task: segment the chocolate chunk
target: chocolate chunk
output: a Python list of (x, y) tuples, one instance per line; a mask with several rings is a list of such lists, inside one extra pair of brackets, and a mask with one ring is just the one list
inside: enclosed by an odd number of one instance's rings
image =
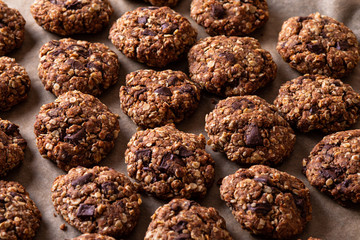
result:
[(157, 89), (156, 88), (155, 93), (156, 93), (160, 95), (168, 96), (172, 96), (172, 94), (171, 90), (167, 87), (161, 87)]
[(139, 98), (139, 96), (143, 93), (147, 91), (147, 88), (143, 88), (134, 92), (134, 98)]
[(250, 101), (247, 99), (242, 99), (239, 101), (234, 101), (231, 106), (235, 110), (240, 109), (244, 109), (246, 108), (251, 109), (255, 107), (254, 103)]
[(145, 29), (142, 33), (142, 35), (149, 36), (156, 36), (156, 33), (153, 31), (149, 29)]
[(336, 147), (335, 145), (327, 144), (325, 144), (322, 149), (326, 151), (326, 152), (330, 149)]
[(341, 41), (336, 43), (336, 47), (338, 50), (347, 51), (350, 47), (350, 46), (347, 41)]
[(80, 177), (79, 177), (71, 182), (71, 184), (74, 188), (75, 187), (78, 185), (83, 185), (91, 181), (93, 176), (93, 174), (92, 173), (88, 173), (84, 175)]
[(266, 202), (264, 203), (257, 203), (255, 207), (252, 207), (249, 203), (248, 208), (248, 209), (256, 213), (262, 214), (264, 215), (268, 213), (272, 208), (270, 204)]
[(76, 214), (77, 217), (80, 218), (84, 219), (88, 219), (94, 216), (95, 211), (95, 207), (94, 205), (80, 204), (80, 205)]
[(57, 40), (52, 40), (47, 44), (53, 47), (55, 47), (60, 46), (60, 42)]
[(18, 127), (19, 126), (14, 125), (16, 124), (10, 123), (7, 127), (5, 131), (5, 132), (7, 135), (11, 135), (15, 132), (17, 131)]
[(269, 181), (269, 177), (264, 175), (263, 176), (255, 177), (254, 176), (253, 180), (258, 182), (267, 183)]
[(151, 149), (141, 149), (143, 150), (138, 150), (135, 152), (136, 156), (136, 161), (141, 160), (139, 159), (146, 160), (150, 160), (152, 156), (152, 152)]
[(118, 190), (116, 186), (113, 182), (105, 182), (101, 184), (101, 190), (102, 190), (104, 194), (108, 195), (113, 194), (117, 194), (118, 192)]
[(184, 93), (188, 93), (193, 96), (195, 96), (195, 92), (192, 86), (188, 85), (185, 85), (180, 88), (180, 92)]
[(167, 23), (162, 24), (161, 27), (163, 31), (163, 32), (168, 34), (173, 33), (177, 28), (178, 30), (178, 25), (176, 24), (165, 22)]
[(56, 49), (56, 50), (51, 52), (50, 54), (54, 56), (57, 56), (61, 54), (61, 53), (65, 53), (66, 52), (62, 49)]
[(170, 76), (167, 80), (168, 87), (169, 86), (174, 86), (178, 80), (179, 79), (175, 76)]
[(148, 17), (146, 16), (140, 16), (142, 17), (138, 17), (137, 22), (140, 24), (146, 24), (148, 19)]
[(101, 62), (100, 64), (98, 64), (92, 61), (90, 63), (89, 61), (86, 65), (87, 68), (92, 69), (92, 68), (98, 70), (98, 71), (102, 71), (103, 69), (102, 70), (102, 66)]
[(192, 151), (187, 150), (185, 147), (181, 146), (179, 149), (179, 156), (182, 157), (188, 157), (194, 155), (194, 152)]
[(234, 54), (229, 52), (224, 52), (219, 54), (220, 57), (224, 57), (226, 60), (227, 61), (231, 64), (232, 64), (236, 63), (236, 59)]
[(317, 105), (315, 105), (311, 107), (309, 111), (310, 114), (316, 114), (318, 112), (318, 108)]
[(350, 180), (352, 179), (347, 179), (341, 183), (340, 186), (340, 191), (344, 193), (345, 192), (349, 189), (348, 188), (352, 181)]
[(80, 45), (74, 44), (69, 46), (66, 49), (73, 51), (75, 51), (78, 55), (83, 57), (85, 58), (89, 57), (89, 51), (84, 47)]
[(303, 218), (306, 216), (305, 209), (305, 200), (299, 196), (294, 194), (293, 195), (295, 203), (295, 204), (300, 211), (301, 218), (302, 216)]
[(1, 216), (0, 217), (0, 223), (5, 222), (7, 219), (5, 217)]
[(164, 172), (168, 172), (174, 174), (176, 169), (180, 166), (185, 166), (185, 163), (177, 156), (171, 153), (166, 153), (163, 157), (159, 167), (159, 171)]
[(68, 134), (64, 137), (64, 141), (74, 143), (76, 144), (77, 143), (86, 136), (86, 133), (84, 128), (81, 128), (79, 131), (73, 134), (72, 135)]
[(22, 195), (16, 192), (10, 192), (9, 194), (14, 198), (17, 196), (21, 198), (22, 198)]
[(189, 223), (185, 221), (179, 221), (177, 224), (169, 228), (178, 233), (181, 233), (183, 229), (185, 229), (187, 224)]
[(309, 43), (306, 45), (308, 50), (314, 53), (319, 54), (324, 53), (325, 51), (324, 47), (321, 45), (316, 43), (312, 44), (314, 43)]
[(106, 141), (110, 141), (114, 140), (114, 134), (112, 133), (108, 133), (105, 137), (104, 141), (105, 140)]
[(320, 170), (321, 175), (325, 178), (328, 179), (330, 178), (334, 180), (337, 176), (337, 172), (336, 174), (335, 169), (330, 168), (328, 169), (324, 169)]
[(66, 3), (65, 8), (69, 10), (74, 10), (81, 9), (83, 6), (83, 4), (77, 0), (75, 0), (75, 1), (69, 4), (67, 4)]
[(310, 17), (299, 17), (297, 20), (297, 22), (302, 22), (306, 20), (310, 19)]
[(173, 238), (175, 239), (173, 240), (187, 240), (191, 239), (191, 235), (188, 233), (182, 233), (177, 236)]
[(256, 124), (251, 124), (245, 132), (245, 143), (248, 147), (249, 146), (253, 147), (262, 145), (263, 143), (262, 137), (258, 127)]
[(73, 61), (71, 64), (72, 68), (75, 70), (79, 70), (84, 69), (84, 66), (81, 62), (77, 61)]
[(225, 18), (224, 17), (226, 13), (225, 10), (221, 4), (212, 4), (211, 7), (211, 14), (214, 18), (219, 19)]

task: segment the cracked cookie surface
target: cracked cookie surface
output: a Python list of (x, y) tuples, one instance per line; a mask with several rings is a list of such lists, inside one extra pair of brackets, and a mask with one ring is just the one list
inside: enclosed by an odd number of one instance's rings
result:
[(72, 239), (73, 240), (115, 240), (114, 238), (109, 236), (93, 233), (86, 233), (84, 234), (83, 234), (79, 236)]

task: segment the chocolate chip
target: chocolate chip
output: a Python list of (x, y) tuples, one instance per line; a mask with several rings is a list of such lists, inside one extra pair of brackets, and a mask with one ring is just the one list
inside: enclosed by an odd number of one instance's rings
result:
[(176, 24), (165, 22), (167, 23), (162, 24), (161, 27), (163, 31), (163, 32), (168, 34), (173, 33), (177, 28), (178, 30), (178, 25)]
[(145, 29), (142, 33), (142, 35), (149, 36), (156, 36), (156, 33), (153, 31), (149, 29)]
[(250, 125), (249, 125), (247, 130), (245, 132), (245, 143), (247, 146), (251, 146), (253, 147), (262, 145), (263, 143), (262, 137), (258, 127), (256, 124), (252, 124)]
[(299, 17), (297, 20), (297, 22), (302, 22), (306, 20), (310, 19), (310, 17)]
[(336, 147), (335, 145), (329, 144), (325, 144), (322, 149), (326, 151), (326, 152), (330, 149)]
[(0, 223), (5, 222), (7, 219), (5, 217), (1, 216), (0, 217)]
[(229, 52), (224, 52), (219, 54), (220, 57), (224, 57), (226, 60), (227, 61), (231, 64), (237, 63), (236, 62), (236, 60), (235, 55)]
[(178, 233), (183, 232), (181, 231), (187, 227), (185, 226), (189, 223), (185, 221), (179, 221), (177, 224), (169, 228)]
[(147, 91), (147, 88), (143, 88), (139, 90), (138, 90), (133, 93), (134, 94), (134, 98), (137, 98), (138, 99), (141, 94)]
[(345, 51), (349, 49), (350, 47), (350, 46), (347, 41), (341, 41), (336, 43), (336, 48), (339, 50)]
[(84, 65), (78, 61), (73, 61), (71, 65), (74, 70), (80, 70), (84, 69)]
[(253, 207), (250, 205), (248, 205), (248, 209), (252, 211), (253, 212), (265, 215), (266, 214), (270, 211), (271, 211), (272, 208), (270, 204), (266, 202), (264, 203), (257, 203), (255, 207)]
[(135, 153), (136, 157), (136, 161), (141, 160), (139, 159), (144, 160), (150, 160), (152, 156), (152, 152), (151, 149), (144, 149), (140, 150), (137, 150)]
[(160, 95), (168, 96), (172, 96), (172, 92), (171, 92), (170, 88), (166, 87), (161, 87), (157, 89), (156, 88), (155, 93), (156, 93)]
[(315, 105), (311, 107), (309, 111), (310, 115), (311, 113), (312, 115), (317, 113), (318, 112), (318, 108), (317, 105)]
[(328, 168), (330, 169), (324, 169), (320, 170), (321, 175), (325, 178), (328, 179), (330, 178), (334, 180), (337, 176), (337, 174), (334, 169)]
[(188, 85), (185, 85), (180, 88), (180, 92), (184, 93), (188, 93), (193, 96), (195, 96), (195, 91), (192, 86)]
[(175, 76), (170, 76), (167, 80), (168, 87), (169, 86), (174, 86), (178, 80), (179, 79)]
[(99, 64), (96, 63), (91, 61), (92, 62), (88, 62), (86, 65), (87, 68), (92, 69), (92, 68), (98, 70), (98, 71), (102, 71), (103, 69), (102, 70), (102, 65), (101, 63)]
[(253, 180), (258, 182), (267, 183), (269, 181), (269, 177), (264, 175), (265, 176), (254, 177)]
[(247, 99), (242, 99), (239, 101), (234, 101), (231, 105), (231, 107), (235, 110), (240, 109), (244, 109), (246, 108), (251, 109), (255, 107), (255, 104)]
[(12, 123), (10, 123), (7, 127), (5, 132), (7, 135), (11, 135), (18, 130), (18, 126)]
[(182, 233), (177, 236), (173, 238), (175, 239), (173, 240), (187, 240), (191, 239), (191, 235), (188, 233)]
[(56, 50), (51, 52), (50, 54), (54, 56), (57, 56), (61, 54), (61, 53), (65, 53), (66, 52), (62, 49), (56, 49)]
[(79, 177), (71, 182), (71, 184), (74, 188), (75, 187), (78, 185), (83, 185), (91, 181), (93, 176), (93, 174), (92, 173), (88, 173), (84, 175), (80, 177)]
[(187, 150), (185, 147), (181, 146), (179, 149), (179, 156), (182, 157), (188, 157), (194, 155), (194, 152), (192, 151)]
[(346, 192), (348, 188), (352, 181), (350, 180), (352, 179), (347, 179), (341, 183), (340, 186), (340, 191), (344, 193), (345, 192)]
[(211, 7), (211, 14), (214, 18), (219, 19), (225, 18), (224, 17), (226, 12), (225, 11), (225, 10), (221, 4), (212, 4)]
[(174, 174), (176, 169), (180, 166), (185, 166), (185, 163), (177, 156), (171, 153), (166, 153), (163, 157), (159, 167), (159, 171), (164, 172), (168, 172)]
[(146, 16), (140, 16), (142, 17), (138, 17), (137, 21), (139, 24), (143, 24), (147, 23), (148, 17)]
[(325, 50), (323, 46), (319, 44), (316, 43), (312, 44), (314, 43), (310, 43), (306, 45), (309, 51), (314, 52), (312, 53), (320, 54), (325, 52)]
[(94, 216), (95, 211), (95, 207), (94, 205), (80, 204), (80, 205), (76, 214), (77, 217), (80, 218), (84, 219), (88, 219)]
[(299, 196), (294, 194), (293, 195), (294, 198), (295, 204), (300, 211), (301, 218), (302, 217), (304, 218), (306, 216), (305, 211), (305, 200)]
[(81, 9), (83, 6), (83, 4), (77, 0), (75, 0), (75, 1), (69, 4), (67, 4), (66, 3), (65, 8), (69, 10), (74, 10)]
[(84, 128), (81, 128), (79, 131), (71, 135), (72, 134), (68, 134), (64, 137), (64, 141), (69, 142), (76, 144), (77, 143), (86, 136), (86, 133)]
[(118, 190), (116, 186), (113, 182), (105, 182), (101, 184), (101, 189), (104, 193), (105, 194), (107, 195), (114, 194), (118, 193)]

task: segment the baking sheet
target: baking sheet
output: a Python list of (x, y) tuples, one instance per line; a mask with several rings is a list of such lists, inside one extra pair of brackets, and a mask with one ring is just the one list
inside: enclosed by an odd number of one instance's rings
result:
[[(17, 8), (26, 20), (26, 31), (24, 45), (19, 49), (9, 55), (25, 67), (30, 76), (32, 83), (29, 98), (24, 102), (5, 113), (0, 113), (1, 118), (10, 120), (20, 126), (21, 133), (28, 143), (24, 163), (18, 168), (11, 172), (5, 179), (19, 182), (25, 186), (31, 197), (35, 201), (43, 216), (41, 226), (35, 239), (70, 239), (81, 234), (76, 229), (67, 224), (67, 231), (60, 230), (59, 226), (65, 222), (60, 215), (55, 217), (50, 195), (53, 180), (64, 172), (56, 167), (51, 161), (42, 158), (37, 150), (33, 130), (36, 115), (43, 104), (51, 102), (55, 99), (54, 95), (44, 90), (43, 86), (37, 75), (38, 53), (41, 46), (52, 39), (61, 39), (57, 35), (46, 32), (36, 24), (30, 13), (30, 6), (33, 0), (5, 0), (9, 6)], [(360, 0), (268, 0), (270, 15), (270, 19), (265, 26), (252, 35), (260, 41), (262, 47), (270, 51), (278, 67), (277, 80), (255, 93), (270, 102), (274, 100), (281, 84), (300, 75), (289, 67), (280, 57), (275, 50), (278, 35), (283, 21), (292, 16), (304, 16), (317, 11), (343, 22), (354, 31), (360, 40)], [(279, 168), (302, 179), (310, 189), (313, 209), (313, 219), (307, 226), (304, 233), (297, 238), (306, 239), (311, 236), (329, 240), (334, 239), (360, 239), (360, 207), (352, 208), (344, 208), (309, 185), (307, 181), (301, 172), (301, 160), (308, 155), (312, 148), (324, 135), (319, 133), (310, 133), (304, 134), (297, 132), (297, 141), (294, 152)], [(72, 38), (101, 42), (107, 45), (118, 54), (121, 64), (120, 82), (100, 96), (100, 100), (104, 103), (114, 112), (120, 115), (120, 124), (121, 130), (114, 149), (100, 165), (109, 166), (126, 174), (126, 166), (124, 162), (124, 154), (127, 142), (136, 130), (135, 124), (120, 110), (118, 92), (120, 87), (125, 81), (125, 74), (147, 66), (128, 59), (118, 51), (107, 38), (110, 25), (104, 31), (96, 35), (77, 35)], [(260, 239), (250, 235), (247, 231), (243, 230), (233, 217), (231, 212), (220, 198), (218, 185), (214, 184), (205, 198), (199, 201), (202, 205), (215, 207), (226, 220), (228, 229), (231, 233), (234, 239)], [(177, 125), (181, 131), (206, 134), (204, 130), (204, 116), (214, 108), (211, 99), (217, 97), (204, 93), (199, 107), (192, 117)], [(142, 195), (141, 217), (132, 234), (125, 239), (143, 239), (152, 214), (157, 208), (165, 203), (154, 198)], [(227, 160), (223, 154), (214, 152), (207, 147), (208, 152), (212, 155), (216, 162), (216, 175), (215, 182), (220, 178), (235, 172), (240, 166)], [(111, 24), (125, 12), (147, 4), (139, 0), (110, 0), (115, 12), (112, 16)], [(202, 38), (207, 36), (203, 29), (189, 17), (190, 0), (182, 0), (174, 9), (187, 17), (198, 31), (198, 38)], [(355, 90), (360, 91), (360, 67), (358, 66), (352, 74), (343, 81), (352, 85)], [(185, 58), (177, 63), (171, 64), (170, 68), (188, 73)], [(360, 128), (359, 123), (352, 128)]]

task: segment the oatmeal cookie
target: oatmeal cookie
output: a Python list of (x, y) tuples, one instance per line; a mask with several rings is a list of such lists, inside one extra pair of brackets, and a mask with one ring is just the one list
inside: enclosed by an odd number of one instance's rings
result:
[(214, 208), (210, 207), (211, 208), (204, 207), (194, 201), (183, 199), (174, 199), (167, 204), (158, 208), (151, 218), (152, 220), (148, 228), (144, 239), (149, 240), (156, 239), (160, 240), (171, 239), (175, 240), (186, 239), (200, 239), (223, 240), (233, 240), (230, 234), (227, 230), (225, 221)]
[(190, 15), (199, 25), (203, 26), (208, 34), (212, 35), (243, 36), (251, 33), (262, 26), (268, 21), (269, 17), (268, 5), (266, 0), (252, 0), (248, 1), (228, 0), (193, 0), (191, 4)]
[(120, 91), (120, 97), (121, 107), (125, 114), (129, 116), (138, 126), (146, 128), (151, 128), (164, 125), (168, 123), (178, 123), (191, 114), (198, 106), (200, 99), (200, 91), (199, 87), (189, 80), (185, 73), (178, 71), (167, 70), (163, 71), (145, 70), (139, 70), (126, 75), (126, 86), (121, 86)]
[(84, 234), (79, 236), (72, 239), (73, 240), (116, 240), (112, 237), (108, 236), (95, 233), (86, 233)]
[(127, 12), (118, 19), (111, 28), (109, 37), (114, 45), (125, 55), (130, 58), (153, 67), (163, 67), (170, 63), (175, 61), (191, 47), (196, 42), (197, 33), (188, 20), (168, 7), (140, 7), (132, 11)]
[(214, 151), (225, 152), (228, 159), (244, 165), (260, 164), (271, 165), (276, 165), (282, 162), (292, 152), (296, 139), (294, 132), (286, 121), (276, 112), (276, 108), (258, 96), (239, 96), (237, 97), (232, 97), (219, 101), (214, 110), (207, 115), (205, 121), (205, 129), (209, 137), (208, 144), (212, 147)]
[(330, 132), (343, 130), (355, 124), (360, 114), (360, 94), (354, 91), (350, 85), (344, 84), (341, 80), (319, 75), (309, 75), (307, 74), (287, 82), (280, 87), (279, 93), (274, 101), (274, 105), (278, 108), (278, 110), (291, 125), (303, 132), (307, 132), (313, 130), (320, 130), (324, 132)]
[(291, 67), (304, 74), (320, 74), (336, 78), (340, 78), (349, 74), (356, 66), (360, 58), (358, 41), (354, 33), (346, 26), (330, 17), (315, 13), (305, 17), (293, 17), (284, 22), (278, 39), (277, 50), (282, 57)]
[(143, 191), (162, 199), (181, 198), (200, 198), (205, 196), (214, 179), (214, 166), (215, 162), (205, 150), (205, 139), (203, 135), (197, 135), (183, 132), (176, 129), (174, 125), (170, 124), (168, 125), (135, 133), (128, 143), (125, 155), (125, 160), (129, 176), (137, 181)]
[(205, 38), (196, 43), (190, 50), (188, 54), (189, 70), (191, 79), (209, 92), (222, 96), (245, 95), (250, 94), (274, 80), (276, 76), (277, 67), (270, 53), (260, 47), (260, 43), (256, 39), (248, 37), (236, 37), (216, 36)]
[(321, 191), (329, 195), (340, 203), (343, 204), (351, 203), (360, 204), (360, 129), (352, 130), (339, 132), (326, 136), (314, 147), (309, 156), (303, 160), (304, 172), (311, 185), (317, 188)]
[[(55, 180), (52, 187), (52, 199), (55, 209), (68, 223), (76, 228), (83, 233), (96, 233), (111, 236), (117, 238), (129, 234), (136, 225), (140, 212), (141, 199), (135, 187), (125, 175), (110, 168), (96, 166), (90, 169), (83, 167), (77, 167), (72, 169), (65, 175), (58, 176)], [(90, 238), (94, 240), (100, 238)]]
[(50, 91), (57, 96), (69, 91), (76, 90), (96, 96), (101, 94), (104, 90), (115, 84), (118, 80), (119, 66), (119, 61), (117, 55), (105, 45), (101, 43), (91, 43), (86, 41), (76, 40), (69, 38), (58, 40), (52, 40), (41, 47), (39, 55), (40, 59), (38, 70), (39, 77), (44, 85), (46, 90)]
[(119, 116), (113, 113), (99, 100), (93, 96), (76, 91), (70, 91), (61, 95), (53, 102), (42, 106), (39, 113), (36, 117), (36, 121), (34, 127), (34, 132), (36, 136), (36, 141), (40, 154), (56, 163), (58, 167), (66, 171), (70, 170), (72, 167), (81, 166), (89, 166), (100, 162), (110, 151), (114, 147), (114, 143), (118, 136), (120, 129), (118, 120)]
[(76, 34), (86, 33), (90, 34), (99, 32), (109, 23), (111, 14), (113, 13), (113, 9), (108, 0), (35, 0), (30, 9), (33, 16), (38, 25), (50, 32), (52, 32), (62, 36), (66, 36)]
[(310, 221), (312, 212), (309, 189), (304, 185), (302, 181), (293, 176), (275, 169), (262, 165), (256, 165), (246, 169), (240, 169), (235, 173), (224, 178), (221, 185), (220, 190), (221, 197), (232, 211), (235, 218), (241, 225), (245, 229), (256, 235), (278, 239), (288, 239), (300, 233), (304, 230), (306, 223)]

